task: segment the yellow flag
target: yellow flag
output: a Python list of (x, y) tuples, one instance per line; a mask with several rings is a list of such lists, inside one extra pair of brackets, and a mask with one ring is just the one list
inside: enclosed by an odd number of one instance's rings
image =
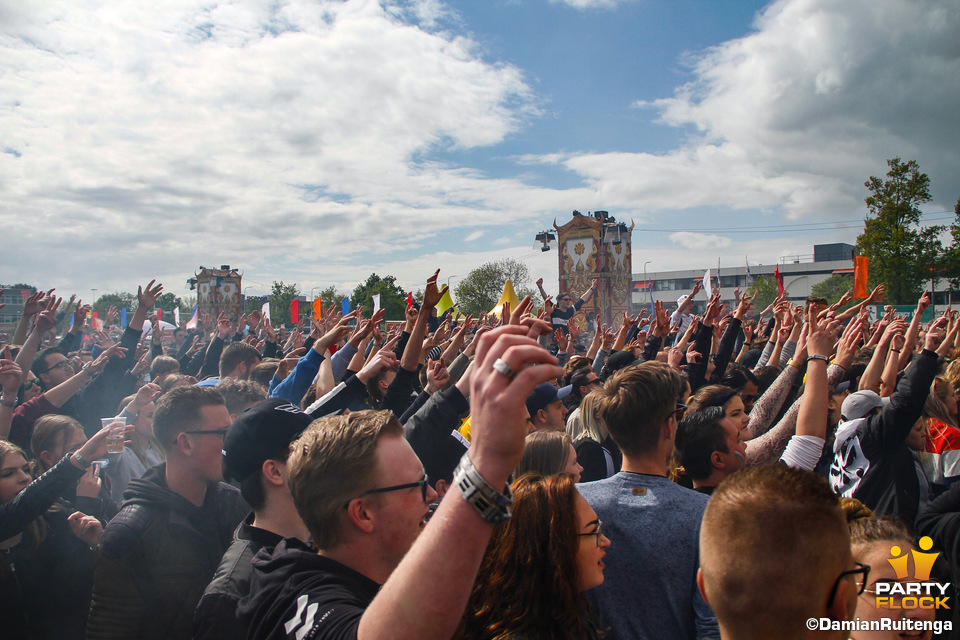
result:
[(454, 305), (449, 289), (448, 289), (441, 298), (436, 307), (438, 315), (442, 315), (446, 310), (454, 306)]
[(509, 303), (511, 312), (517, 308), (520, 302), (516, 294), (511, 280), (507, 279), (505, 283), (503, 292), (496, 306), (492, 309), (490, 313), (495, 316), (500, 317), (503, 306), (505, 302)]

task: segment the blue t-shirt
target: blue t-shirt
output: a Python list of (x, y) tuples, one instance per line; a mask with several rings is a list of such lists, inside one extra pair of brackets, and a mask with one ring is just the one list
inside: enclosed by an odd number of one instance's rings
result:
[(701, 522), (709, 497), (680, 486), (664, 477), (622, 471), (606, 479), (577, 485), (578, 489), (598, 515), (603, 524), (602, 531), (612, 542), (605, 558), (604, 584), (585, 593), (604, 625), (611, 628), (604, 640), (643, 640), (721, 638), (714, 614), (699, 592), (696, 581), (699, 564), (699, 537)]

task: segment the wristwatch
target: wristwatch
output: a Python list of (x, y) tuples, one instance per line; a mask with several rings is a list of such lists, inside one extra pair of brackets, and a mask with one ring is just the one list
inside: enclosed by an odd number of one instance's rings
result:
[(4, 397), (0, 396), (0, 406), (4, 406), (10, 408), (14, 408), (16, 405), (16, 397), (12, 400), (6, 400)]
[(475, 508), (483, 519), (494, 524), (501, 524), (511, 518), (510, 506), (513, 502), (513, 495), (508, 484), (505, 488), (505, 493), (501, 493), (486, 482), (474, 466), (468, 455), (464, 453), (454, 473), (454, 483), (460, 490), (466, 501)]
[(71, 456), (74, 461), (83, 469), (87, 469), (91, 466), (92, 462), (87, 460), (76, 450)]

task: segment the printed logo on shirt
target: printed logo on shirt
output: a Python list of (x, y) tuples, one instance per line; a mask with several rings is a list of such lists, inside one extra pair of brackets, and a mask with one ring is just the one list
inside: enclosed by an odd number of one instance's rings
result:
[(311, 631), (314, 625), (314, 620), (319, 605), (316, 603), (308, 604), (309, 599), (308, 595), (304, 594), (299, 597), (297, 601), (297, 609), (294, 617), (287, 621), (284, 625), (285, 632), (289, 635), (296, 630), (295, 636), (296, 640), (303, 640), (306, 635)]
[(842, 444), (835, 457), (830, 470), (830, 482), (834, 490), (843, 497), (853, 497), (860, 484), (870, 467), (869, 459), (863, 452), (858, 436), (852, 436)]

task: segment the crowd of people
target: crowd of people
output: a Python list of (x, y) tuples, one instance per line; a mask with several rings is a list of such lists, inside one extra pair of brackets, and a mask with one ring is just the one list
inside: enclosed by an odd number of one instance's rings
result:
[(439, 271), (428, 278), (421, 304), (409, 304), (401, 327), (386, 332), (383, 311), (331, 309), (292, 328), (276, 327), (263, 315), (200, 317), (196, 327), (165, 329), (153, 307), (164, 288), (154, 280), (138, 289), (136, 309), (123, 327), (114, 308), (93, 328), (88, 306), (41, 290), (25, 301), (19, 324), (0, 347), (0, 617), (4, 637), (41, 639), (418, 639), (512, 640), (836, 638), (874, 639), (948, 637), (958, 627), (955, 585), (960, 584), (960, 360), (960, 317), (950, 310), (924, 323), (928, 294), (903, 318), (891, 307), (872, 319), (869, 306), (883, 300), (882, 285), (861, 303), (777, 299), (765, 309), (754, 309), (755, 295), (707, 296), (702, 315), (692, 315), (700, 283), (671, 310), (660, 304), (607, 326), (597, 314), (577, 338), (568, 329), (598, 288), (552, 296), (537, 282), (542, 298), (478, 318), (434, 311), (447, 289), (437, 285)]

